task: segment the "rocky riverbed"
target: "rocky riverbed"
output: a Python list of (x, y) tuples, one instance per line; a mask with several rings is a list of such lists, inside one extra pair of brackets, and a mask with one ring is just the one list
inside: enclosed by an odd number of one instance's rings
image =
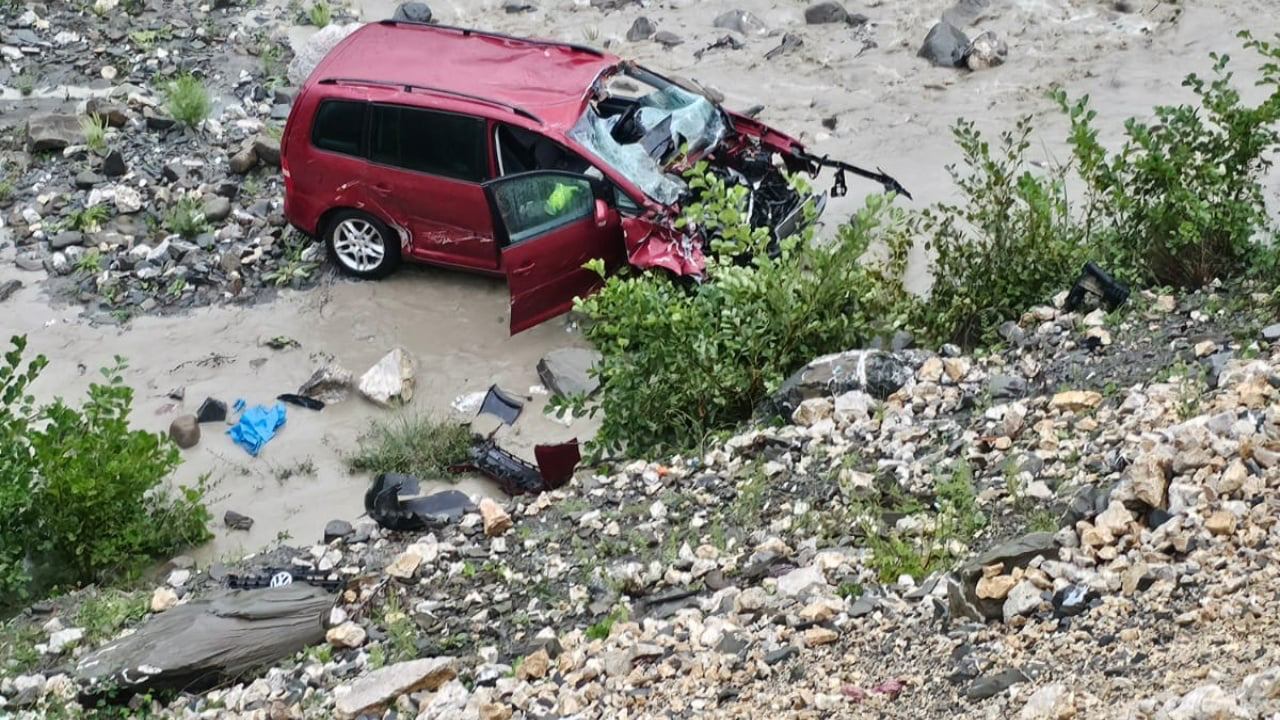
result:
[[(1188, 297), (1136, 295), (1120, 313), (1066, 312), (1044, 305), (1005, 327), (1006, 347), (978, 356), (899, 349), (853, 351), (777, 398), (792, 414), (782, 425), (750, 429), (698, 455), (582, 472), (560, 491), (498, 503), (486, 500), (432, 532), (390, 533), (368, 520), (331, 524), (326, 541), (202, 568), (180, 559), (164, 584), (135, 595), (152, 616), (168, 612), (238, 574), (278, 567), (313, 570), (338, 580), (322, 643), (236, 685), (155, 702), (151, 711), (164, 717), (348, 717), (488, 718), (737, 717), (762, 711), (786, 717), (1252, 718), (1280, 712), (1280, 666), (1274, 657), (1280, 491), (1280, 327), (1261, 296), (1207, 291)], [(76, 663), (91, 649), (74, 631), (79, 600), (75, 596), (40, 604), (10, 629), (33, 644), (31, 663), (4, 679), (0, 692), (20, 717), (76, 695)], [(841, 369), (860, 363), (879, 369), (861, 378)], [(146, 616), (124, 624), (145, 629)]]

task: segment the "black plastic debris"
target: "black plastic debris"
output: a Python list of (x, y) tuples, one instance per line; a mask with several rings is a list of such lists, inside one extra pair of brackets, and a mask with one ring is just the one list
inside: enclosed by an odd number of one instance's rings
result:
[(198, 423), (215, 422), (222, 422), (226, 420), (227, 414), (227, 407), (225, 402), (212, 398), (207, 398), (202, 404), (198, 410), (196, 415)]
[(299, 406), (308, 409), (317, 411), (321, 410), (325, 407), (325, 403), (317, 399), (298, 394), (287, 393), (276, 396), (277, 400)]
[(791, 33), (785, 33), (779, 45), (766, 53), (764, 57), (767, 60), (772, 60), (781, 55), (789, 51), (803, 46), (803, 41), (798, 35)]
[(265, 568), (262, 572), (247, 574), (228, 574), (226, 581), (228, 587), (236, 589), (256, 589), (281, 587), (295, 583), (303, 583), (324, 589), (330, 592), (335, 592), (341, 588), (344, 583), (339, 579), (330, 577), (331, 573), (303, 570), (295, 568)]
[(422, 530), (433, 527), (439, 527), (459, 519), (465, 512), (474, 509), (474, 505), (466, 494), (456, 490), (449, 490), (419, 497), (420, 487), (418, 479), (411, 475), (396, 473), (383, 473), (376, 477), (365, 495), (365, 512), (383, 528), (398, 532)]
[(694, 52), (695, 59), (700, 59), (707, 52), (718, 49), (739, 50), (743, 48), (743, 44), (731, 35), (726, 34), (708, 45)]
[(519, 416), (524, 404), (494, 384), (488, 390), (477, 414), (489, 413), (499, 418), (507, 425), (513, 424)]
[(1083, 585), (1068, 585), (1055, 592), (1052, 598), (1052, 602), (1055, 616), (1059, 618), (1075, 616), (1087, 610), (1090, 606), (1099, 596), (1097, 592)]
[(1070, 291), (1063, 307), (1068, 312), (1072, 312), (1082, 303), (1086, 296), (1091, 295), (1100, 299), (1109, 312), (1114, 310), (1127, 301), (1130, 292), (1128, 287), (1113, 278), (1093, 261), (1087, 261)]
[(455, 472), (476, 471), (498, 482), (505, 493), (512, 496), (528, 493), (538, 493), (557, 489), (568, 481), (581, 458), (579, 445), (576, 439), (563, 444), (535, 446), (535, 458), (538, 464), (534, 466), (499, 447), (493, 439), (486, 439), (473, 445), (469, 452), (469, 461), (450, 467)]

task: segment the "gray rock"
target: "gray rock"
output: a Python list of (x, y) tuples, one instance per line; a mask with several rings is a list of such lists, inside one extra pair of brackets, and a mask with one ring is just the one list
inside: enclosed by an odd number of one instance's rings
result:
[(798, 654), (800, 649), (793, 645), (788, 645), (766, 654), (763, 659), (766, 664), (773, 665), (786, 660)]
[(768, 33), (768, 29), (760, 19), (748, 11), (742, 10), (731, 10), (718, 15), (713, 22), (715, 28), (734, 30), (744, 35), (764, 35)]
[(959, 67), (963, 65), (966, 51), (969, 47), (969, 40), (965, 34), (952, 25), (946, 22), (939, 22), (932, 27), (917, 55), (926, 59), (936, 66), (945, 67)]
[(105, 177), (91, 170), (84, 170), (77, 174), (73, 182), (78, 189), (90, 189), (106, 181)]
[(224, 516), (224, 523), (228, 528), (238, 530), (250, 530), (255, 521), (252, 518), (229, 509)]
[(651, 38), (657, 31), (656, 25), (648, 17), (641, 16), (636, 18), (626, 34), (626, 39), (631, 42), (637, 42)]
[(777, 588), (779, 593), (785, 596), (794, 597), (799, 595), (809, 588), (816, 585), (825, 586), (827, 585), (823, 571), (814, 564), (791, 571), (777, 579)]
[(127, 123), (128, 117), (125, 107), (116, 103), (113, 103), (102, 98), (91, 98), (86, 101), (86, 115), (92, 116), (96, 115), (106, 120), (108, 125), (112, 127), (122, 127)]
[(252, 145), (252, 149), (259, 161), (266, 165), (279, 168), (281, 164), (281, 159), (280, 140), (266, 135), (259, 135), (254, 138)]
[(992, 398), (997, 400), (1019, 398), (1024, 397), (1027, 393), (1027, 383), (1023, 378), (1006, 375), (991, 375), (988, 385)]
[(748, 647), (749, 641), (739, 634), (732, 632), (725, 632), (715, 650), (721, 654), (734, 655), (738, 655)]
[(975, 701), (982, 700), (995, 696), (1015, 684), (1027, 681), (1031, 679), (1019, 668), (1010, 668), (1005, 670), (976, 679), (969, 687), (965, 693), (968, 698)]
[(61, 150), (70, 145), (82, 144), (86, 141), (79, 115), (59, 113), (35, 113), (28, 118), (27, 131), (28, 148), (32, 151)]
[(837, 396), (856, 390), (862, 390), (882, 401), (911, 379), (913, 372), (903, 355), (874, 350), (854, 350), (817, 358), (787, 379), (780, 387), (765, 410), (789, 418), (802, 401), (810, 398)]
[(122, 153), (117, 149), (112, 149), (104, 158), (101, 167), (101, 172), (107, 177), (118, 177), (127, 173), (128, 169)]
[(398, 663), (377, 669), (360, 677), (351, 683), (349, 691), (337, 698), (335, 706), (338, 713), (350, 717), (384, 705), (402, 695), (423, 690), (434, 691), (456, 676), (452, 658), (443, 657), (421, 659)]
[(213, 223), (223, 222), (231, 213), (231, 203), (229, 199), (225, 197), (215, 195), (206, 200), (203, 205), (203, 212), (207, 221)]
[(1280, 322), (1266, 327), (1262, 331), (1262, 336), (1265, 341), (1270, 342), (1280, 341)]
[(183, 415), (172, 421), (169, 430), (169, 435), (180, 448), (187, 449), (195, 446), (200, 441), (200, 430), (198, 421), (194, 415)]
[(589, 370), (601, 357), (597, 351), (580, 348), (565, 348), (552, 351), (542, 358), (537, 365), (537, 372), (541, 381), (553, 394), (565, 397), (580, 394), (590, 394), (598, 388), (598, 381), (589, 375)]
[(60, 250), (69, 247), (83, 244), (85, 237), (82, 232), (73, 230), (67, 230), (54, 235), (49, 239), (50, 247), (55, 250)]
[(392, 19), (395, 20), (417, 22), (432, 22), (432, 11), (426, 3), (420, 2), (404, 2), (399, 5), (393, 15)]
[(653, 40), (666, 47), (674, 47), (683, 43), (685, 41), (676, 34), (666, 31), (659, 31), (653, 36)]
[(1005, 600), (1003, 608), (1003, 616), (1006, 623), (1016, 617), (1029, 614), (1037, 609), (1042, 599), (1042, 591), (1029, 581), (1023, 580), (1013, 587)]
[(251, 146), (241, 149), (229, 157), (228, 162), (229, 169), (232, 173), (239, 174), (245, 174), (254, 168), (257, 164), (259, 159)]
[(28, 252), (20, 254), (16, 257), (15, 262), (17, 267), (22, 270), (29, 271), (38, 271), (44, 269), (44, 262), (42, 257), (37, 253)]
[(354, 531), (352, 526), (349, 522), (342, 520), (333, 520), (326, 524), (324, 531), (324, 543), (328, 544), (337, 539), (350, 536)]
[(810, 5), (804, 12), (806, 23), (811, 24), (848, 23), (850, 15), (841, 3), (829, 0)]

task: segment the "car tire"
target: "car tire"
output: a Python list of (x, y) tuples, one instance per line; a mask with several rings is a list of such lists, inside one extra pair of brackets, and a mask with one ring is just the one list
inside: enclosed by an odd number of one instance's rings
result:
[(401, 259), (399, 238), (385, 223), (373, 216), (357, 210), (343, 210), (334, 214), (328, 223), (324, 232), (324, 238), (329, 255), (343, 274), (366, 279), (378, 279), (388, 276), (399, 264)]

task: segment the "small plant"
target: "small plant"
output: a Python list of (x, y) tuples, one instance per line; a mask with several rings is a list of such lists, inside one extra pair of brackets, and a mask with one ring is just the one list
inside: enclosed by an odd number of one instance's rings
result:
[(591, 43), (598, 41), (600, 34), (599, 26), (592, 26), (583, 27), (582, 34), (584, 41)]
[(67, 226), (74, 230), (89, 232), (97, 231), (100, 227), (110, 216), (110, 212), (105, 204), (99, 203), (70, 212), (67, 221)]
[(185, 239), (191, 239), (211, 229), (203, 210), (203, 205), (198, 198), (190, 196), (183, 196), (176, 201), (164, 218), (164, 226), (168, 231), (179, 235)]
[(85, 137), (85, 144), (91, 150), (98, 153), (105, 153), (107, 148), (106, 133), (108, 125), (106, 119), (95, 113), (80, 118), (80, 124)]
[(174, 277), (167, 288), (165, 294), (171, 298), (176, 298), (180, 297), (187, 287), (187, 280), (182, 277)]
[(177, 121), (190, 127), (195, 127), (208, 117), (212, 109), (212, 103), (209, 94), (202, 81), (191, 73), (183, 73), (166, 84), (164, 90), (167, 111)]
[(89, 643), (96, 644), (112, 638), (122, 630), (138, 622), (148, 611), (148, 596), (143, 592), (128, 592), (120, 590), (94, 590), (82, 597), (80, 606), (74, 618), (74, 625), (85, 630), (85, 636)]
[(350, 472), (368, 472), (375, 475), (386, 472), (407, 473), (423, 478), (436, 478), (446, 476), (449, 466), (465, 460), (472, 439), (469, 427), (455, 423), (437, 421), (427, 416), (405, 413), (390, 421), (375, 421), (369, 430), (359, 437), (357, 450), (344, 459)]
[(309, 11), (309, 17), (311, 24), (319, 28), (327, 27), (330, 23), (332, 18), (332, 12), (328, 3), (323, 0), (319, 0), (312, 5)]
[(98, 248), (94, 247), (89, 249), (78, 258), (75, 265), (75, 271), (84, 274), (94, 274), (100, 271), (101, 253)]
[(277, 267), (263, 274), (263, 280), (278, 287), (289, 284), (296, 280), (304, 282), (309, 279), (319, 266), (317, 262), (303, 260), (303, 256), (310, 243), (304, 239), (300, 242), (296, 239), (297, 235), (292, 235), (284, 241), (284, 254)]
[(0, 181), (0, 202), (7, 202), (12, 198), (13, 192), (13, 182), (10, 178), (5, 178)]
[(391, 652), (391, 659), (397, 662), (414, 658), (419, 654), (416, 639), (416, 625), (402, 609), (398, 593), (393, 587), (386, 590), (386, 600), (382, 607), (377, 621), (385, 632), (387, 637), (384, 643), (388, 645)]
[(602, 640), (608, 638), (615, 623), (619, 621), (626, 621), (629, 615), (625, 607), (619, 606), (618, 608), (599, 621), (591, 625), (586, 629), (584, 634), (586, 638), (596, 640)]
[(291, 465), (276, 467), (274, 473), (278, 482), (283, 483), (295, 477), (304, 477), (313, 476), (317, 473), (317, 468), (313, 460), (309, 457), (301, 460)]
[(36, 77), (28, 71), (24, 71), (15, 78), (15, 84), (20, 93), (23, 97), (27, 97), (33, 94), (36, 84)]

